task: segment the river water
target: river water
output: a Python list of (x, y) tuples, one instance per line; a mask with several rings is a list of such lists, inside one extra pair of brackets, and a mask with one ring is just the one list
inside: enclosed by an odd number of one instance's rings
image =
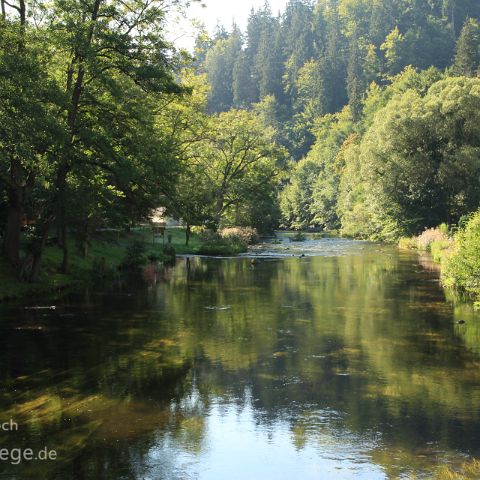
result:
[(438, 281), (439, 274), (428, 259), (380, 245), (320, 238), (297, 244), (284, 238), (281, 244), (258, 247), (251, 257), (231, 259), (181, 258), (173, 269), (158, 271), (149, 266), (143, 274), (56, 301), (4, 305), (0, 310), (0, 421), (16, 421), (19, 431), (0, 432), (0, 447), (56, 451), (57, 460), (0, 462), (0, 479), (20, 479), (269, 480), (430, 478), (440, 465), (457, 466), (470, 457), (480, 456), (480, 319), (469, 306), (448, 300)]

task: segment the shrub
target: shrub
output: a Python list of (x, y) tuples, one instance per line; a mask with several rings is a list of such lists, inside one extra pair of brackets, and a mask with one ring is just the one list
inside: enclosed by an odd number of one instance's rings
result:
[(163, 258), (161, 254), (157, 252), (150, 252), (147, 257), (149, 262), (151, 263), (155, 263), (160, 262)]
[(480, 478), (480, 461), (475, 459), (463, 463), (459, 469), (454, 469), (450, 467), (444, 466), (440, 467), (435, 474), (434, 479), (437, 480), (471, 480)]
[[(420, 250), (430, 252), (431, 250), (431, 246), (433, 242), (441, 242), (448, 241), (449, 239), (448, 235), (442, 232), (440, 228), (432, 228), (424, 231), (417, 239), (417, 248)], [(448, 232), (448, 226), (447, 229)]]
[(191, 232), (194, 234), (200, 235), (208, 231), (208, 228), (204, 226), (192, 226), (191, 228)]
[(173, 245), (167, 244), (162, 247), (161, 251), (162, 257), (162, 261), (166, 264), (170, 265), (175, 263), (176, 257), (176, 251)]
[(399, 248), (403, 250), (414, 250), (418, 248), (417, 239), (417, 237), (404, 237), (399, 240)]
[(297, 242), (304, 242), (306, 239), (306, 235), (301, 232), (297, 232), (291, 239), (292, 241)]
[(219, 233), (212, 230), (206, 229), (207, 230), (203, 230), (198, 233), (200, 241), (203, 243), (210, 243), (222, 241), (220, 236)]
[(434, 261), (440, 263), (447, 259), (451, 253), (453, 249), (453, 240), (450, 239), (446, 240), (439, 240), (435, 241), (430, 244), (430, 251), (432, 255)]
[(258, 233), (256, 229), (251, 227), (232, 227), (230, 228), (221, 229), (220, 236), (224, 239), (236, 241), (239, 240), (249, 245), (259, 243), (259, 237)]
[(145, 257), (146, 250), (145, 243), (135, 240), (127, 246), (124, 259), (121, 264), (121, 268), (128, 269), (135, 269), (140, 267), (146, 263), (146, 255)]
[(219, 233), (211, 231), (207, 231), (200, 234), (201, 245), (198, 253), (205, 255), (234, 255), (248, 251), (248, 244), (241, 238), (237, 236), (222, 237)]
[(449, 226), (445, 223), (441, 223), (443, 224), (439, 225), (438, 230), (443, 234), (448, 237), (450, 233), (450, 231)]
[(459, 230), (455, 237), (455, 245), (452, 253), (446, 261), (442, 277), (445, 285), (454, 287), (464, 291), (469, 294), (479, 297), (480, 295), (480, 212), (471, 216), (464, 228)]

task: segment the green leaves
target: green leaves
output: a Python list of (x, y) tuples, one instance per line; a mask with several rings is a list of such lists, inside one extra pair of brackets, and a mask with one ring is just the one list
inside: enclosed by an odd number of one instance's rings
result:
[(477, 20), (472, 19), (468, 19), (464, 25), (460, 36), (457, 43), (456, 52), (453, 68), (453, 72), (458, 75), (473, 77), (479, 73), (480, 61), (480, 26)]
[(441, 81), (433, 85), (424, 97), (411, 90), (398, 97), (394, 97), (383, 110), (378, 113), (372, 126), (363, 138), (360, 148), (360, 159), (363, 169), (369, 172), (364, 178), (370, 189), (377, 192), (376, 199), (377, 210), (382, 211), (385, 218), (382, 224), (397, 224), (396, 230), (404, 234), (413, 234), (425, 227), (435, 226), (443, 222), (454, 223), (466, 212), (476, 208), (480, 202), (478, 191), (478, 180), (480, 173), (480, 131), (478, 127), (480, 102), (480, 81), (463, 78), (454, 78)]

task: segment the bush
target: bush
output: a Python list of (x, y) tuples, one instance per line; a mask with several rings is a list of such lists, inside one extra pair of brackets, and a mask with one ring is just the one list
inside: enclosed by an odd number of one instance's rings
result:
[(476, 297), (480, 297), (480, 212), (471, 216), (464, 228), (459, 230), (454, 239), (454, 248), (452, 253), (446, 261), (442, 276), (445, 285), (454, 287)]
[(430, 251), (432, 255), (434, 261), (440, 263), (444, 261), (451, 253), (453, 249), (453, 240), (450, 239), (446, 240), (439, 240), (435, 241), (430, 244)]
[(439, 231), (443, 234), (448, 237), (450, 235), (450, 231), (449, 227), (446, 223), (442, 223), (438, 228)]
[(162, 255), (162, 259), (165, 264), (169, 264), (170, 265), (175, 263), (176, 257), (176, 251), (173, 245), (168, 244), (163, 246), (161, 251)]
[(438, 228), (425, 230), (420, 236), (408, 238), (408, 237), (401, 238), (399, 242), (399, 248), (405, 250), (419, 250), (429, 252), (432, 254), (434, 261), (440, 263), (450, 254), (453, 244), (453, 240), (448, 236), (449, 230), (448, 226), (445, 224), (441, 224)]
[(248, 245), (255, 244), (259, 242), (259, 237), (258, 233), (256, 229), (251, 227), (233, 227), (229, 228), (221, 229), (220, 236), (224, 239), (235, 241), (240, 240)]
[[(433, 228), (425, 230), (417, 239), (417, 248), (422, 251), (431, 252), (431, 246), (433, 242), (445, 242), (449, 240), (448, 234), (443, 233), (440, 228)], [(447, 231), (448, 233), (448, 226)]]
[(125, 256), (121, 263), (120, 267), (124, 269), (135, 269), (139, 268), (146, 263), (146, 248), (144, 243), (136, 240), (127, 246)]
[(149, 262), (151, 263), (155, 263), (159, 262), (163, 260), (163, 256), (158, 252), (150, 252), (147, 257)]
[(291, 240), (295, 242), (302, 242), (306, 241), (306, 235), (301, 232), (297, 232), (292, 238), (291, 236)]
[(418, 248), (417, 237), (405, 237), (400, 239), (399, 244), (399, 248), (403, 250), (414, 250)]
[(443, 466), (439, 468), (434, 477), (435, 480), (471, 480), (480, 478), (480, 461), (475, 459), (463, 463), (459, 469), (454, 469), (447, 466)]
[(206, 229), (208, 230), (203, 230), (198, 233), (199, 238), (202, 243), (213, 243), (218, 242), (222, 240), (221, 237), (218, 232), (216, 232), (212, 230)]
[(203, 255), (234, 255), (248, 251), (248, 244), (242, 239), (237, 236), (231, 236), (226, 238), (222, 237), (219, 233), (211, 231), (207, 231), (200, 234), (201, 245), (198, 252)]

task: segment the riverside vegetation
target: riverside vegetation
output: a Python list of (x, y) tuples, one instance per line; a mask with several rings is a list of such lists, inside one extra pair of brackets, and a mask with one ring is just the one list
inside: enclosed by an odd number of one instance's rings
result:
[(434, 260), (440, 264), (442, 272), (442, 282), (447, 287), (455, 289), (458, 293), (465, 294), (475, 300), (475, 306), (480, 309), (480, 211), (466, 218), (461, 222), (461, 226), (454, 231), (450, 231), (448, 226), (444, 224), (437, 228), (425, 230), (422, 234), (417, 237), (400, 239), (399, 248), (414, 249), (431, 253)]
[(471, 0), (385, 0), (290, 0), (283, 15), (274, 16), (268, 4), (251, 12), (245, 33), (234, 24), (229, 31), (220, 25), (212, 36), (200, 27), (193, 55), (179, 51), (164, 39), (169, 8), (186, 9), (188, 0), (68, 1), (45, 3), (2, 0), (0, 19), (0, 209), (4, 284), (37, 284), (78, 269), (78, 256), (97, 266), (100, 258), (91, 247), (100, 229), (127, 231), (148, 220), (152, 211), (162, 207), (166, 215), (182, 220), (188, 245), (193, 226), (206, 231), (203, 248), (192, 252), (233, 254), (246, 249), (243, 238), (223, 238), (220, 232), (226, 228), (255, 228), (261, 235), (280, 227), (338, 233), (349, 237), (393, 242), (445, 223), (451, 227), (480, 207), (480, 139), (480, 4)]

